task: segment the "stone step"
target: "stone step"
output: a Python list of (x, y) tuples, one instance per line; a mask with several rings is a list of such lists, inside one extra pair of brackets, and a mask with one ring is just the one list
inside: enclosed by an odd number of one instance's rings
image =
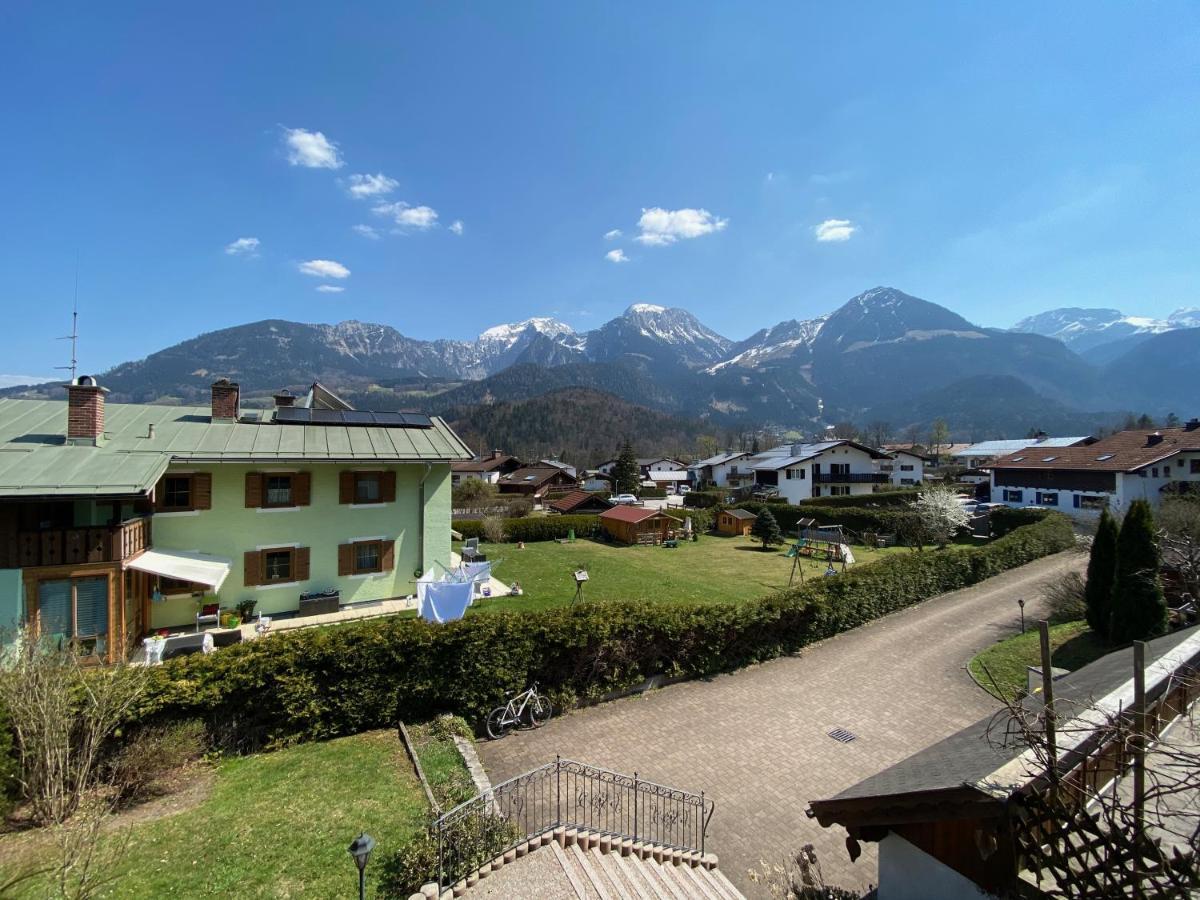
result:
[(635, 888), (636, 896), (653, 900), (670, 900), (669, 896), (659, 886), (658, 880), (650, 873), (646, 872), (642, 861), (629, 857), (623, 857), (618, 852), (610, 855), (613, 860), (623, 871), (627, 879)]
[(712, 883), (701, 874), (703, 870), (695, 869), (689, 865), (684, 864), (675, 867), (676, 872), (681, 880), (691, 885), (696, 896), (708, 900), (727, 900)]
[(568, 853), (590, 883), (591, 887), (601, 900), (614, 900), (606, 878), (603, 873), (595, 868), (577, 843), (568, 848)]
[(744, 896), (717, 867), (709, 869), (698, 869), (705, 877), (721, 891), (725, 900), (745, 900)]
[(661, 890), (672, 900), (691, 900), (691, 896), (674, 877), (673, 866), (669, 864), (665, 866), (650, 859), (643, 860), (640, 864), (649, 875), (656, 880)]
[(557, 839), (551, 842), (550, 846), (569, 882), (577, 900), (595, 900), (598, 896), (595, 891), (591, 889), (584, 874), (577, 864), (562, 847)]
[(618, 861), (620, 857), (615, 857), (610, 853), (603, 853), (599, 847), (593, 847), (587, 854), (592, 865), (603, 871), (611, 887), (611, 891), (618, 900), (639, 900), (639, 895), (620, 868)]

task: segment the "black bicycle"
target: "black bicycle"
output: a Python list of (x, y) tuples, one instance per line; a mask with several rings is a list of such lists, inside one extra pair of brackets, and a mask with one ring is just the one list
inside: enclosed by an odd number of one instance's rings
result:
[(496, 708), (489, 715), (486, 722), (486, 729), (490, 739), (498, 739), (506, 735), (514, 728), (527, 721), (530, 727), (537, 728), (552, 717), (552, 707), (548, 698), (538, 692), (538, 686), (535, 682), (530, 688), (519, 694), (509, 691), (504, 692), (508, 699), (505, 705)]

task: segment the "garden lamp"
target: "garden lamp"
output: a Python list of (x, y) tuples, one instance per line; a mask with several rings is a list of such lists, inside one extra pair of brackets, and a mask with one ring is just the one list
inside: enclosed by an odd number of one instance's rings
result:
[(1025, 604), (1025, 599), (1022, 597), (1017, 601), (1020, 608), (1021, 616), (1021, 633), (1024, 634), (1026, 629), (1025, 628), (1024, 610)]
[(359, 874), (359, 900), (365, 900), (365, 869), (371, 853), (375, 846), (376, 842), (374, 838), (363, 832), (354, 840), (348, 849), (357, 866)]

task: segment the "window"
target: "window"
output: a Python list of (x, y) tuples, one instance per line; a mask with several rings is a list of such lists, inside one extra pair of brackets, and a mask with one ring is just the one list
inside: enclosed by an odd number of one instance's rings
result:
[(880, 464), (880, 472), (892, 472), (894, 468), (892, 464)]
[(901, 471), (908, 472), (914, 471), (914, 465), (901, 465), (900, 468)]
[(293, 501), (293, 490), (292, 477), (289, 473), (285, 475), (268, 475), (265, 479), (265, 498), (264, 507), (287, 507), (295, 505)]
[(193, 508), (192, 502), (193, 488), (191, 476), (178, 475), (164, 477), (163, 488), (162, 508), (167, 511), (176, 510), (189, 510)]
[(1158, 467), (1153, 467), (1152, 470), (1152, 477), (1156, 478), (1159, 477), (1159, 471)]
[(1039, 492), (1036, 497), (1037, 504), (1047, 506), (1058, 506), (1058, 493), (1045, 493)]
[(383, 538), (373, 538), (340, 545), (338, 549), (338, 576), (349, 576), (369, 574), (391, 571), (394, 567), (394, 545), (391, 540)]
[(842, 486), (834, 485), (830, 487), (830, 496), (842, 496), (850, 494), (850, 486)]
[(802, 469), (786, 469), (786, 478), (789, 480), (801, 480), (805, 479), (805, 470), (801, 468)]
[(1023, 502), (1023, 491), (1017, 490), (1005, 489), (1003, 493), (1003, 498), (1005, 502), (1011, 502), (1018, 503)]
[(834, 475), (846, 475), (850, 474), (850, 465), (847, 463), (832, 463), (830, 466), (830, 473)]
[(354, 489), (355, 503), (376, 503), (381, 502), (381, 489), (379, 473), (354, 473)]
[(271, 550), (263, 552), (263, 583), (282, 582), (292, 581), (294, 549)]
[(381, 549), (380, 542), (363, 542), (355, 544), (355, 562), (354, 566), (356, 574), (360, 573), (377, 572), (381, 567)]
[(1082, 495), (1077, 497), (1079, 509), (1099, 510), (1108, 506), (1108, 498), (1104, 496), (1086, 496)]
[(49, 580), (38, 582), (38, 631), (45, 636), (55, 636), (63, 640), (78, 640), (85, 654), (102, 655), (106, 649), (108, 633), (109, 580), (107, 575), (75, 578)]
[(1200, 459), (1192, 459), (1190, 462), (1190, 474), (1200, 474)]

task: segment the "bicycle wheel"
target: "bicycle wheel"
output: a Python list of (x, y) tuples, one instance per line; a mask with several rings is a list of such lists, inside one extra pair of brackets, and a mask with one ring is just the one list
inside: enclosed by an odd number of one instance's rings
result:
[(529, 720), (532, 727), (537, 728), (552, 717), (552, 707), (550, 701), (545, 697), (541, 695), (536, 695), (529, 700), (528, 709)]
[(498, 707), (491, 712), (488, 717), (486, 723), (486, 729), (488, 734), (491, 739), (495, 740), (507, 735), (512, 727), (511, 722), (506, 722), (506, 715), (507, 711), (506, 707)]

